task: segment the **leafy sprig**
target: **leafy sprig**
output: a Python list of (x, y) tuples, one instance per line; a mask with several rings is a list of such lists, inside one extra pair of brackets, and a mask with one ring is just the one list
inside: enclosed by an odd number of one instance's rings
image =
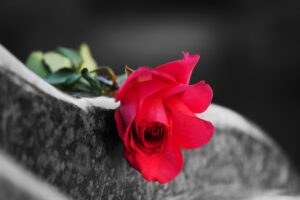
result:
[(65, 91), (90, 93), (97, 96), (104, 95), (109, 95), (118, 89), (119, 86), (124, 82), (130, 69), (127, 66), (125, 75), (116, 76), (113, 70), (107, 66), (98, 66), (91, 53), (89, 46), (85, 43), (80, 45), (79, 50), (62, 47), (57, 48), (55, 51), (44, 52), (40, 51), (35, 51), (30, 54), (26, 62), (26, 66), (49, 83)]

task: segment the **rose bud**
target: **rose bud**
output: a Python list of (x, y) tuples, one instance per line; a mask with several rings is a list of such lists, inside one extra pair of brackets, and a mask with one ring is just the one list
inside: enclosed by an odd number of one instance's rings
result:
[(168, 182), (175, 178), (181, 170), (183, 165), (183, 157), (180, 149), (195, 149), (207, 144), (212, 137), (214, 132), (214, 126), (209, 122), (199, 118), (194, 114), (203, 112), (207, 109), (211, 102), (213, 94), (211, 87), (203, 81), (201, 81), (193, 85), (189, 85), (191, 74), (200, 57), (199, 55), (190, 55), (184, 52), (183, 59), (167, 63), (156, 67), (157, 68), (141, 67), (130, 74), (115, 96), (117, 101), (120, 101), (120, 107), (115, 113), (115, 119), (117, 123), (118, 133), (124, 144), (124, 156), (132, 167), (139, 171), (149, 181), (158, 181), (162, 183)]

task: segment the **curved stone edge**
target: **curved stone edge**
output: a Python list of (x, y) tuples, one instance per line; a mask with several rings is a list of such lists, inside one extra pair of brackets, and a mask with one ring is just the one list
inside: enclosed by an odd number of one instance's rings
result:
[[(4, 193), (0, 192), (0, 199), (6, 199), (17, 200), (26, 199), (39, 200), (67, 200), (68, 198), (51, 185), (46, 183), (45, 181), (41, 180), (27, 170), (24, 169), (16, 162), (10, 157), (1, 151), (0, 152), (0, 185), (2, 185), (0, 191), (5, 190)], [(9, 189), (5, 189), (4, 187), (8, 187), (9, 185)]]
[(219, 105), (213, 104), (211, 104), (209, 108), (203, 113), (196, 115), (199, 117), (212, 122), (217, 128), (221, 129), (234, 128), (241, 131), (241, 133), (247, 134), (248, 135), (262, 142), (264, 142), (269, 145), (273, 145), (274, 143), (273, 139), (270, 138), (268, 134), (264, 132), (261, 128), (254, 123), (249, 120), (236, 112), (228, 108)]
[[(105, 96), (94, 98), (83, 98), (77, 99), (71, 96), (60, 91), (46, 82), (37, 75), (31, 71), (5, 48), (0, 43), (0, 66), (11, 72), (18, 75), (18, 78), (21, 78), (27, 82), (32, 84), (40, 90), (60, 100), (71, 103), (86, 111), (92, 107), (100, 107), (106, 109), (117, 109), (119, 106), (119, 102), (116, 102), (114, 98), (106, 97)], [(207, 111), (203, 113), (197, 115), (197, 116), (210, 121), (216, 126), (221, 129), (229, 126), (240, 130), (250, 136), (265, 142), (269, 144), (274, 143), (271, 138), (266, 135), (260, 128), (236, 112), (232, 110), (216, 104), (211, 104)]]

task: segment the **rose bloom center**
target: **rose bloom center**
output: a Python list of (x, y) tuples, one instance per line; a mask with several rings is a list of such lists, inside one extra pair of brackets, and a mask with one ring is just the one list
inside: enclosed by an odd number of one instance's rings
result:
[(155, 122), (153, 123), (142, 123), (138, 126), (137, 130), (133, 129), (133, 137), (135, 141), (135, 143), (138, 147), (139, 148), (145, 152), (150, 153), (156, 153), (154, 152), (160, 153), (163, 148), (165, 139), (167, 135), (167, 127), (163, 124)]

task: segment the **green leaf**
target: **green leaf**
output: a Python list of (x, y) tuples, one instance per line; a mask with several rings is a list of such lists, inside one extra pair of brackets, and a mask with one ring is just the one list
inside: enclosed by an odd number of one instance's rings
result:
[(69, 79), (73, 79), (73, 77), (75, 73), (75, 72), (70, 69), (66, 68), (63, 68), (58, 71), (52, 74), (48, 75), (45, 79), (48, 83), (55, 85), (57, 85), (67, 83), (67, 82)]
[(73, 73), (73, 74), (69, 76), (64, 85), (69, 86), (75, 83), (82, 77), (81, 74), (75, 73)]
[(46, 77), (49, 73), (49, 71), (43, 62), (43, 53), (40, 51), (35, 51), (31, 53), (26, 62), (26, 66), (34, 72), (41, 77)]
[(79, 69), (80, 66), (82, 62), (82, 59), (79, 53), (76, 51), (75, 50), (63, 47), (59, 47), (57, 50), (57, 52), (70, 59), (72, 63), (75, 68), (75, 69)]
[(72, 68), (71, 65), (72, 65), (70, 60), (67, 58), (55, 52), (48, 52), (44, 54), (44, 61), (50, 69), (50, 70), (52, 73), (56, 72), (61, 69), (64, 68)]
[(78, 81), (85, 85), (90, 87), (90, 83), (83, 77), (81, 75), (81, 79)]
[(81, 65), (80, 70), (84, 70), (82, 69), (86, 68), (90, 71), (92, 71), (96, 69), (97, 69), (97, 65), (96, 62), (92, 56), (91, 53), (89, 46), (85, 43), (81, 44), (81, 45), (79, 49), (79, 52), (82, 59), (82, 61)]
[(121, 86), (125, 81), (127, 77), (127, 74), (121, 74), (123, 75), (119, 75), (117, 76), (118, 80), (118, 85)]
[(88, 82), (87, 84), (89, 85), (84, 84), (82, 81), (82, 80), (86, 80), (82, 77), (79, 79), (80, 80), (76, 82), (68, 88), (69, 90), (79, 92), (94, 93), (93, 89), (90, 86)]
[(82, 77), (84, 77), (89, 83), (95, 94), (96, 93), (98, 95), (102, 95), (102, 88), (101, 84), (92, 77), (87, 68), (85, 68), (80, 72), (82, 73)]

